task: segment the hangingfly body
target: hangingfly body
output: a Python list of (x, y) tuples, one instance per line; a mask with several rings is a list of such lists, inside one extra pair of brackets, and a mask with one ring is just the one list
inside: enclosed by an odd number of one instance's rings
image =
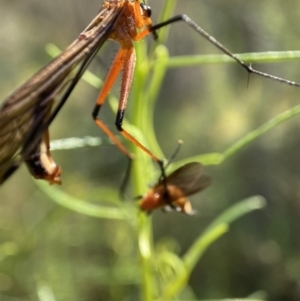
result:
[[(43, 68), (6, 99), (0, 110), (0, 183), (2, 183), (19, 167), (22, 162), (26, 163), (32, 175), (38, 179), (43, 179), (52, 184), (60, 184), (61, 169), (53, 160), (50, 153), (48, 128), (51, 123), (69, 96), (90, 62), (107, 39), (111, 39), (120, 43), (121, 47), (110, 70), (93, 112), (93, 116), (96, 123), (115, 143), (129, 158), (129, 153), (106, 126), (97, 117), (99, 110), (122, 68), (123, 68), (123, 78), (120, 99), (120, 105), (116, 123), (118, 128), (123, 135), (131, 140), (151, 155), (149, 151), (141, 145), (122, 128), (122, 121), (132, 80), (135, 63), (135, 53), (132, 42), (134, 40), (139, 40), (144, 28), (151, 27), (150, 11), (149, 7), (136, 1), (110, 0), (105, 1), (99, 13), (75, 41), (56, 58)], [(79, 67), (71, 82), (68, 77), (76, 66)], [(57, 95), (64, 90), (60, 99), (56, 101)], [(153, 156), (153, 160), (159, 160)], [(136, 29), (141, 30), (139, 34)]]
[[(299, 86), (299, 84), (263, 73), (255, 70), (245, 64), (185, 15), (176, 16), (152, 27), (150, 7), (138, 0), (106, 0), (102, 6), (100, 12), (72, 44), (68, 47), (56, 58), (38, 72), (7, 98), (0, 109), (0, 184), (10, 177), (24, 161), (33, 176), (38, 179), (43, 179), (52, 184), (60, 184), (61, 169), (53, 160), (50, 153), (48, 128), (66, 101), (91, 61), (106, 40), (110, 39), (118, 42), (121, 47), (111, 67), (98, 98), (92, 114), (95, 122), (112, 140), (127, 157), (132, 158), (127, 150), (98, 117), (100, 109), (119, 74), (123, 70), (119, 107), (115, 123), (117, 128), (124, 137), (130, 140), (145, 152), (162, 167), (162, 160), (159, 159), (122, 128), (122, 122), (133, 77), (136, 56), (132, 41), (139, 41), (151, 33), (156, 37), (156, 30), (169, 24), (179, 21), (183, 21), (227, 55), (231, 57), (246, 69), (249, 73), (253, 73), (289, 84)], [(71, 80), (70, 75), (75, 68), (75, 74)]]
[(174, 209), (179, 212), (185, 213), (190, 215), (194, 214), (191, 204), (187, 197), (203, 190), (211, 184), (211, 178), (206, 175), (202, 175), (203, 166), (197, 162), (190, 162), (177, 169), (167, 177), (161, 176), (157, 184), (146, 193), (142, 198), (140, 205), (140, 209), (149, 213), (157, 208)]

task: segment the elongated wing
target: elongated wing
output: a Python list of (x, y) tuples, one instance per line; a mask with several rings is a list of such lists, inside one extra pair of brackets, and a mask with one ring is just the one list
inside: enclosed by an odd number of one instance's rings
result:
[[(178, 188), (187, 196), (191, 195), (195, 193), (203, 190), (211, 184), (211, 178), (206, 175), (202, 175), (203, 166), (197, 162), (190, 162), (177, 169), (166, 178), (167, 185), (172, 185)], [(156, 186), (164, 185), (162, 179)]]
[[(37, 146), (40, 142), (44, 133), (70, 94), (86, 68), (100, 47), (101, 47), (108, 37), (122, 11), (122, 7), (117, 6), (115, 7), (104, 7), (95, 18), (73, 43), (58, 56), (22, 85), (5, 100), (0, 110), (0, 184), (5, 181), (8, 176), (33, 152), (37, 149)], [(72, 80), (67, 79), (73, 68), (82, 63), (75, 76)], [(55, 101), (56, 97), (63, 89), (65, 92), (58, 101)]]

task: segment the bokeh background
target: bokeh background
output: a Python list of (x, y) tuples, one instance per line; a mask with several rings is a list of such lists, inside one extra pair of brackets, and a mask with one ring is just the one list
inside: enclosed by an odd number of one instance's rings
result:
[[(165, 214), (159, 211), (153, 214), (154, 245), (159, 246), (169, 245), (179, 254), (183, 254), (205, 227), (226, 208), (249, 196), (261, 195), (267, 199), (267, 206), (262, 210), (251, 213), (233, 224), (228, 233), (210, 247), (193, 272), (189, 285), (194, 294), (194, 300), (245, 297), (262, 290), (270, 301), (295, 301), (300, 299), (300, 152), (300, 117), (295, 117), (264, 135), (218, 166), (207, 166), (204, 171), (213, 177), (214, 182), (211, 188), (191, 199), (198, 214), (192, 217), (176, 214)], [(0, 190), (0, 300), (40, 300), (52, 290), (56, 300), (139, 300), (138, 259), (134, 227), (127, 222), (98, 219), (78, 214), (56, 204), (38, 188), (23, 166)], [(182, 159), (203, 153), (221, 152), (248, 133), (279, 114), (299, 103), (299, 89), (251, 75), (249, 83), (247, 74), (238, 64), (218, 64), (168, 70), (158, 97), (154, 121), (158, 142), (167, 157), (172, 153), (178, 139), (183, 139), (185, 143), (177, 158)], [(73, 41), (99, 10), (102, 1), (56, 0), (47, 1), (29, 0), (0, 0), (0, 99), (4, 99), (13, 89), (50, 60), (44, 46), (51, 41), (62, 49)], [(175, 13), (185, 13), (235, 53), (298, 50), (300, 46), (299, 35), (300, 4), (296, 1), (286, 0), (221, 1), (179, 0)], [(54, 156), (63, 168), (63, 185), (59, 188), (75, 197), (96, 203), (101, 201), (100, 186), (118, 190), (126, 167), (126, 160), (114, 146), (107, 145), (96, 147), (54, 152)], [(52, 139), (103, 135), (93, 123), (91, 113), (98, 91), (85, 83), (80, 83), (51, 128)], [(166, 45), (171, 55), (208, 54), (220, 52), (183, 24), (175, 24), (172, 28)], [(253, 66), (269, 73), (300, 82), (299, 62), (293, 61), (284, 63), (273, 63)], [(93, 64), (91, 69), (100, 76), (106, 73), (118, 47), (112, 44)], [(154, 23), (160, 11), (163, 1), (151, 0)], [(113, 128), (114, 114), (105, 107), (101, 116)], [(128, 187), (128, 199), (135, 197)], [(118, 85), (113, 92), (119, 93)]]

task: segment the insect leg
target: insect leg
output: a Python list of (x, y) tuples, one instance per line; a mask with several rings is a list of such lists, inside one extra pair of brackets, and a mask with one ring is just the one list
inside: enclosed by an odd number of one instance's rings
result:
[(122, 144), (117, 138), (108, 128), (98, 117), (101, 108), (109, 92), (117, 78), (120, 72), (124, 65), (124, 50), (125, 49), (121, 48), (116, 56), (107, 76), (102, 89), (98, 97), (97, 102), (92, 113), (93, 118), (96, 123), (104, 132), (114, 143), (130, 160), (132, 156), (126, 148)]
[(167, 20), (163, 22), (150, 27), (140, 32), (136, 39), (136, 40), (140, 40), (149, 34), (163, 27), (176, 22), (182, 21), (189, 25), (193, 29), (203, 37), (207, 40), (214, 45), (224, 53), (233, 59), (244, 68), (246, 69), (249, 74), (251, 73), (283, 83), (293, 86), (300, 87), (300, 84), (296, 82), (288, 80), (262, 72), (252, 68), (251, 64), (247, 65), (244, 61), (240, 60), (237, 56), (230, 51), (222, 44), (204, 30), (191, 19), (186, 15), (178, 15)]
[(101, 120), (97, 118), (102, 104), (104, 103), (105, 99), (116, 79), (118, 75), (123, 67), (123, 74), (121, 90), (118, 111), (115, 123), (118, 130), (123, 136), (132, 142), (138, 147), (148, 154), (149, 156), (161, 166), (163, 164), (161, 160), (156, 157), (151, 151), (144, 146), (125, 130), (122, 127), (122, 122), (124, 117), (125, 111), (130, 89), (132, 82), (136, 58), (135, 51), (133, 47), (122, 47), (119, 51), (115, 59), (106, 79), (103, 87), (98, 98), (97, 103), (94, 109), (93, 113), (93, 117), (96, 123), (113, 141), (117, 146), (127, 157), (131, 158), (131, 154), (127, 150), (116, 137), (104, 124)]
[(160, 161), (155, 155), (138, 141), (131, 135), (122, 127), (122, 123), (125, 113), (127, 102), (132, 81), (133, 77), (134, 70), (136, 58), (136, 54), (134, 48), (130, 48), (125, 50), (124, 57), (125, 55), (125, 61), (123, 73), (123, 78), (121, 87), (121, 91), (119, 105), (115, 123), (118, 130), (125, 137), (134, 143), (138, 147), (140, 148), (150, 156), (156, 162)]

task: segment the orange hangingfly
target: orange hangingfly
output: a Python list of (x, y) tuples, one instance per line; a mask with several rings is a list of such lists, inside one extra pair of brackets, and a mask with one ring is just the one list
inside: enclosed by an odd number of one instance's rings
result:
[[(26, 163), (31, 173), (35, 178), (45, 180), (52, 184), (60, 184), (61, 169), (52, 158), (50, 152), (48, 128), (65, 103), (91, 61), (107, 39), (117, 41), (120, 45), (120, 49), (116, 56), (107, 76), (94, 108), (92, 115), (95, 122), (111, 139), (122, 152), (131, 160), (131, 155), (116, 137), (98, 117), (100, 109), (119, 74), (123, 70), (119, 107), (115, 123), (118, 130), (123, 136), (131, 141), (149, 155), (152, 159), (158, 163), (163, 171), (162, 161), (126, 131), (122, 126), (123, 119), (134, 72), (136, 56), (132, 41), (139, 41), (151, 33), (156, 37), (156, 30), (174, 22), (183, 21), (218, 48), (245, 68), (249, 73), (253, 73), (295, 86), (300, 86), (299, 84), (258, 71), (247, 65), (185, 15), (180, 15), (156, 25), (152, 25), (150, 7), (138, 0), (105, 0), (99, 13), (73, 43), (64, 50), (58, 57), (53, 60), (22, 85), (5, 100), (0, 110), (0, 184), (7, 180), (22, 163)], [(78, 67), (72, 79), (69, 78), (75, 67)]]
[(142, 197), (140, 204), (140, 209), (149, 213), (158, 208), (162, 208), (166, 210), (174, 209), (174, 210), (191, 215), (195, 213), (195, 212), (192, 208), (191, 204), (187, 197), (203, 190), (211, 184), (211, 178), (206, 175), (202, 175), (203, 166), (197, 162), (191, 162), (182, 166), (166, 177), (164, 175), (160, 176), (159, 182), (145, 194)]
[[(2, 183), (19, 167), (22, 162), (26, 163), (32, 175), (38, 179), (43, 179), (52, 184), (61, 184), (61, 169), (52, 158), (50, 152), (48, 128), (66, 101), (85, 70), (105, 41), (109, 39), (119, 42), (121, 47), (111, 67), (98, 98), (92, 114), (96, 123), (113, 141), (117, 146), (127, 157), (131, 158), (130, 154), (114, 135), (98, 117), (98, 113), (119, 73), (123, 68), (123, 77), (118, 112), (115, 125), (122, 134), (151, 156), (155, 161), (160, 162), (151, 152), (122, 128), (122, 122), (132, 81), (136, 58), (133, 42), (141, 39), (150, 32), (146, 29), (152, 26), (150, 17), (151, 13), (150, 7), (138, 1), (120, 0), (107, 0), (103, 5), (99, 13), (74, 42), (57, 57), (26, 82), (6, 99), (0, 110), (0, 183)], [(76, 65), (80, 66), (71, 82), (68, 77)], [(60, 99), (55, 103), (58, 94), (64, 91)]]

